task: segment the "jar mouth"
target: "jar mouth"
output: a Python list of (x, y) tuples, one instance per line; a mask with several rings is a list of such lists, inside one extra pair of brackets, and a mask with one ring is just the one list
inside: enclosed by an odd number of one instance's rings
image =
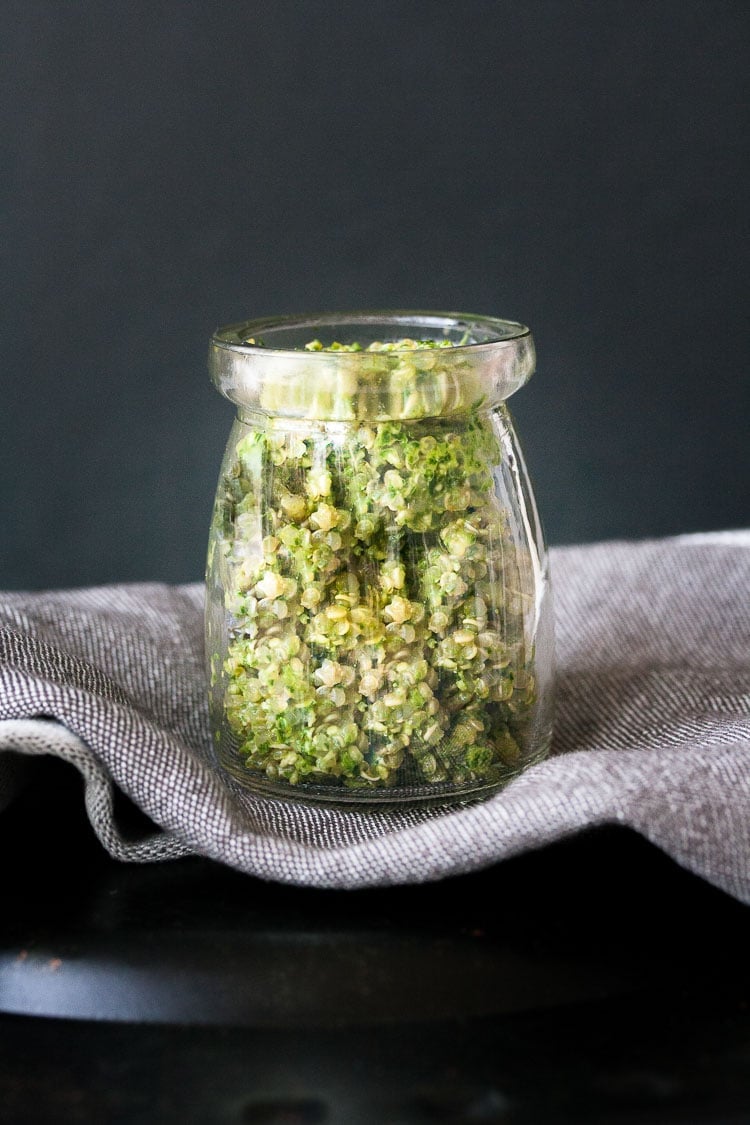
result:
[[(452, 415), (490, 408), (505, 400), (525, 383), (534, 371), (536, 353), (529, 328), (511, 320), (469, 314), (400, 310), (372, 311), (257, 318), (216, 329), (209, 348), (209, 370), (217, 388), (244, 412), (318, 421), (388, 421)], [(375, 342), (387, 346), (370, 350)]]
[[(518, 322), (494, 317), (454, 312), (414, 310), (363, 310), (363, 311), (294, 315), (259, 318), (221, 327), (214, 332), (212, 339), (214, 345), (250, 353), (267, 353), (299, 354), (312, 339), (320, 339), (325, 348), (335, 342), (345, 345), (360, 344), (364, 350), (374, 341), (392, 343), (404, 339), (414, 341), (417, 345), (402, 350), (419, 351), (418, 342), (448, 341), (454, 349), (466, 350), (506, 344), (530, 335), (529, 328)], [(347, 353), (351, 359), (362, 353)]]

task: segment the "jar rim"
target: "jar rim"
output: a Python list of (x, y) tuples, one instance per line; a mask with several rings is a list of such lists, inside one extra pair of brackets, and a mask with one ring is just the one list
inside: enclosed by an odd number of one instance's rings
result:
[[(257, 411), (271, 415), (329, 421), (409, 419), (449, 414), (501, 403), (526, 382), (535, 368), (535, 349), (530, 329), (518, 322), (492, 317), (467, 314), (398, 310), (371, 311), (259, 318), (216, 329), (209, 348), (209, 371), (216, 387), (242, 410)], [(376, 342), (391, 344), (391, 348), (369, 350)], [(405, 340), (405, 347), (394, 349), (392, 344)], [(334, 341), (345, 346), (330, 350)]]
[[(334, 334), (330, 341), (323, 341), (326, 348), (331, 342), (354, 343), (344, 337), (366, 334), (374, 339), (407, 338), (415, 341), (445, 339), (452, 342), (451, 352), (474, 353), (481, 350), (509, 345), (530, 335), (530, 329), (520, 322), (486, 315), (428, 310), (377, 309), (307, 314), (293, 314), (256, 318), (219, 327), (212, 334), (212, 345), (246, 355), (314, 356), (322, 353), (305, 350), (305, 343), (320, 331)], [(363, 352), (341, 351), (349, 364), (361, 355), (364, 361), (371, 357), (363, 345)], [(298, 335), (309, 337), (295, 346), (285, 346)], [(411, 346), (407, 349), (392, 349), (413, 352), (426, 350)], [(257, 337), (264, 337), (262, 343), (247, 342)], [(329, 361), (337, 352), (324, 351)], [(385, 333), (371, 331), (377, 328), (390, 330)], [(273, 343), (274, 334), (279, 342)]]

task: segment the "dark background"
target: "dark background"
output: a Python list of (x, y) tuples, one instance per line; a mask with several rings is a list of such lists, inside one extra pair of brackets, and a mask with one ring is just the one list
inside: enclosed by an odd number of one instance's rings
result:
[(551, 543), (656, 535), (750, 524), (745, 246), (747, 135), (743, 91), (749, 6), (742, 0), (496, 0), (372, 2), (131, 2), (25, 0), (3, 4), (0, 20), (3, 61), (3, 354), (0, 465), (0, 587), (27, 588), (141, 579), (188, 580), (201, 577), (211, 498), (232, 410), (209, 385), (204, 367), (208, 335), (217, 324), (264, 314), (355, 307), (437, 307), (508, 316), (529, 323), (538, 339), (539, 373), (513, 403)]

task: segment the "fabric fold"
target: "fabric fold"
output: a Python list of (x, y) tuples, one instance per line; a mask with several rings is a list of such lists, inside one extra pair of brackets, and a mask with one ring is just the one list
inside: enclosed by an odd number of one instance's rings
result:
[[(558, 657), (558, 706), (553, 754), (488, 800), (456, 808), (358, 810), (306, 806), (259, 797), (216, 772), (212, 758), (203, 656), (202, 587), (150, 583), (77, 590), (0, 594), (0, 810), (20, 785), (25, 757), (50, 754), (72, 763), (84, 778), (87, 813), (102, 845), (118, 860), (149, 863), (198, 853), (264, 879), (309, 886), (349, 888), (427, 881), (474, 870), (598, 824), (617, 823), (635, 829), (687, 868), (744, 901), (750, 902), (750, 542), (748, 533), (716, 534), (640, 542), (613, 542), (552, 550)], [(131, 842), (119, 832), (112, 809), (116, 785), (159, 826), (149, 837)]]

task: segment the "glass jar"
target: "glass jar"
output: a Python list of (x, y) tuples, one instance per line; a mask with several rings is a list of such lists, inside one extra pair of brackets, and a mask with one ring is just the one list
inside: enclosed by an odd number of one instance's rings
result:
[(551, 737), (553, 638), (547, 558), (532, 492), (505, 402), (533, 373), (535, 356), (531, 333), (521, 324), (481, 316), (397, 311), (264, 319), (218, 329), (210, 344), (210, 370), (217, 388), (238, 407), (219, 481), (210, 537), (207, 576), (207, 642), (213, 727), (218, 764), (238, 781), (264, 795), (335, 803), (448, 803), (490, 794), (547, 753)]

